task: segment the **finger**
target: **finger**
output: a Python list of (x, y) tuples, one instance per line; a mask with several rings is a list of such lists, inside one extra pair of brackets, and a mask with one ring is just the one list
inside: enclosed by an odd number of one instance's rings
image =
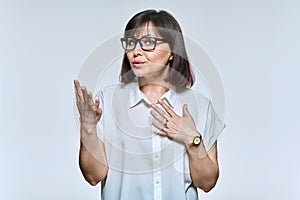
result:
[(154, 104), (151, 105), (154, 110), (161, 116), (165, 119), (168, 120), (169, 120), (170, 116), (163, 110), (156, 105)]
[(90, 105), (93, 105), (94, 103), (92, 97), (92, 93), (90, 91), (89, 92), (85, 86), (82, 86), (81, 89), (83, 96), (84, 101)]
[(162, 117), (158, 114), (156, 114), (158, 113), (154, 111), (150, 111), (150, 114), (159, 122), (164, 125), (166, 123), (166, 119)]
[(166, 133), (170, 136), (175, 137), (173, 136), (178, 134), (178, 131), (174, 130), (176, 129), (170, 128), (168, 126), (168, 133)]
[(165, 134), (169, 136), (170, 132), (169, 129), (164, 126), (162, 126), (154, 122), (152, 122), (152, 125), (158, 129), (159, 130), (165, 133), (167, 133)]
[(80, 90), (82, 95), (83, 101), (86, 101), (86, 94), (87, 90), (85, 86), (81, 86)]
[(190, 114), (187, 107), (187, 104), (185, 104), (182, 109), (183, 115), (184, 116), (189, 116)]
[(172, 139), (176, 136), (174, 135), (177, 135), (177, 132), (174, 132), (173, 130), (166, 127), (164, 127), (160, 130), (163, 131), (165, 133), (166, 133), (167, 136)]
[(95, 105), (94, 103), (96, 110), (97, 115), (98, 114), (102, 114), (102, 109), (99, 107), (100, 103), (99, 99), (95, 99)]
[(75, 93), (76, 101), (79, 102), (81, 100), (79, 95), (77, 91), (75, 91)]
[(159, 130), (165, 133), (166, 133), (167, 136), (171, 138), (173, 138), (176, 133), (177, 135), (177, 131), (171, 128), (171, 129), (165, 126), (160, 125), (155, 122), (151, 122), (153, 123), (151, 124)]
[(101, 108), (97, 108), (96, 111), (97, 114), (101, 115), (102, 113), (102, 109)]
[(166, 127), (170, 129), (170, 131), (178, 133), (180, 129), (178, 126), (179, 125), (171, 121), (167, 123)]
[(74, 81), (74, 86), (78, 88), (80, 87), (80, 83), (77, 79), (74, 79), (73, 83)]
[(152, 125), (158, 129), (159, 130), (161, 130), (165, 127), (163, 126), (162, 126), (156, 123), (157, 122), (152, 122)]
[(95, 99), (95, 106), (98, 108), (100, 104), (100, 103), (99, 99)]
[(94, 105), (94, 102), (92, 94), (90, 91), (87, 91), (86, 96), (86, 100), (89, 105)]
[(83, 99), (83, 95), (81, 90), (81, 86), (78, 80), (74, 80), (74, 84), (76, 93), (76, 97), (78, 101), (82, 101)]
[(158, 101), (159, 103), (165, 110), (170, 116), (172, 116), (176, 115), (176, 114), (170, 106), (166, 104), (163, 100), (159, 99)]

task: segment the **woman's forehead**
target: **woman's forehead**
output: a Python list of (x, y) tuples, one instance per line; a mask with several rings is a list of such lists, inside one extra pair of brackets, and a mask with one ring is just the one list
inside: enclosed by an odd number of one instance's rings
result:
[(145, 24), (138, 28), (132, 30), (131, 35), (136, 38), (139, 38), (145, 36), (151, 36), (160, 37), (161, 35), (159, 33), (159, 28), (154, 26), (152, 23), (148, 23), (146, 24)]

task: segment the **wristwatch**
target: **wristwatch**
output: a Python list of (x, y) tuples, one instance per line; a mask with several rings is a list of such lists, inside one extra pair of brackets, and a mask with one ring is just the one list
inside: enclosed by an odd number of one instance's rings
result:
[(199, 135), (195, 136), (192, 141), (190, 145), (191, 146), (196, 146), (200, 145), (200, 144), (202, 140), (202, 137), (199, 133)]

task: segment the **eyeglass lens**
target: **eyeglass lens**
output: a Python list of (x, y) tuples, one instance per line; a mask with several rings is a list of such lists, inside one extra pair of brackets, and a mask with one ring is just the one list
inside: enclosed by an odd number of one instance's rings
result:
[(136, 46), (138, 42), (143, 50), (152, 50), (154, 49), (156, 45), (157, 39), (152, 37), (144, 37), (139, 39), (131, 38), (124, 38), (122, 41), (122, 45), (125, 50), (133, 50)]

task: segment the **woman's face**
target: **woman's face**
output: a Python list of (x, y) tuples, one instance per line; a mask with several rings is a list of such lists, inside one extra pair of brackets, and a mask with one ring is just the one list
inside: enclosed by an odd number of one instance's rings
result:
[[(169, 63), (173, 57), (170, 49), (169, 44), (163, 41), (157, 41), (155, 49), (150, 51), (146, 51), (142, 49), (139, 43), (137, 43), (135, 49), (127, 51), (126, 54), (131, 66), (132, 71), (137, 77), (151, 81), (160, 81), (168, 76)], [(135, 38), (139, 39), (146, 36), (149, 37), (153, 37), (163, 39), (167, 38), (163, 38), (156, 32), (151, 23), (140, 30), (138, 35), (134, 35)]]

